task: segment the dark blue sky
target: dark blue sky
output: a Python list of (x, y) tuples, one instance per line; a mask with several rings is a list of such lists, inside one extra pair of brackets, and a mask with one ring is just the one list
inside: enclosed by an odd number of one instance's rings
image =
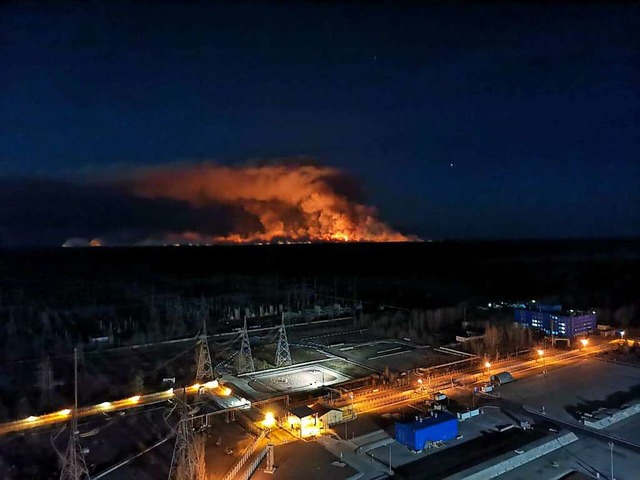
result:
[[(430, 238), (518, 238), (640, 235), (640, 7), (624, 4), (613, 6), (434, 6), (393, 3), (312, 4), (230, 3), (134, 5), (113, 2), (18, 4), (0, 6), (0, 177), (66, 177), (88, 169), (208, 160), (229, 165), (257, 157), (313, 156), (321, 163), (342, 168), (364, 181), (369, 203), (379, 207), (382, 219), (407, 232)], [(2, 208), (30, 208), (39, 201), (20, 195), (21, 204)]]

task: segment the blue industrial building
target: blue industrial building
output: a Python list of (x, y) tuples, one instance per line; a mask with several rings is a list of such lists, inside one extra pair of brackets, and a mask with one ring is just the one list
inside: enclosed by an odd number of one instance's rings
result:
[(515, 321), (530, 328), (543, 331), (548, 335), (553, 335), (558, 337), (571, 339), (577, 336), (582, 336), (596, 330), (596, 316), (595, 312), (588, 312), (572, 310), (563, 311), (561, 305), (551, 305), (532, 303), (523, 308), (515, 308)]
[(428, 442), (447, 441), (456, 438), (458, 431), (458, 421), (456, 417), (450, 413), (446, 412), (434, 412), (433, 416), (419, 419), (409, 423), (395, 422), (395, 440), (407, 446), (412, 450), (417, 451), (421, 451), (426, 447)]

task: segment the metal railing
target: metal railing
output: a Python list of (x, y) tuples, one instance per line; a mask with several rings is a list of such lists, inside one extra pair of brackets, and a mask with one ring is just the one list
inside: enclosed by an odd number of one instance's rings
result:
[[(240, 471), (245, 465), (261, 441), (266, 437), (267, 431), (263, 430), (259, 436), (250, 444), (246, 447), (243, 453), (239, 459), (227, 473), (223, 478), (223, 480), (233, 480)], [(262, 458), (265, 457), (261, 453)]]
[(264, 448), (245, 471), (234, 479), (236, 480), (249, 480), (260, 464), (266, 455), (267, 453), (267, 448)]

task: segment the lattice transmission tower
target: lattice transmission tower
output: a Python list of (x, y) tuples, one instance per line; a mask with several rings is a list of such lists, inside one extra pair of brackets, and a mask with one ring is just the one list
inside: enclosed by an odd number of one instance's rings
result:
[(168, 479), (171, 480), (206, 480), (205, 449), (205, 437), (200, 434), (194, 434), (191, 422), (191, 417), (186, 399), (178, 400), (180, 404), (181, 415), (176, 428), (176, 439)]
[(205, 383), (214, 380), (215, 376), (210, 353), (206, 330), (206, 319), (203, 324), (203, 332), (198, 341), (198, 354), (197, 358), (196, 381), (198, 383)]
[(242, 333), (241, 346), (239, 355), (238, 360), (238, 372), (243, 373), (254, 372), (255, 370), (254, 360), (253, 360), (249, 338), (248, 334), (246, 316), (244, 320), (244, 325)]
[(282, 322), (279, 331), (277, 347), (276, 354), (276, 367), (290, 366), (292, 362), (289, 345), (287, 337), (284, 316), (284, 312), (282, 315)]
[(79, 435), (77, 420), (78, 399), (77, 372), (77, 349), (74, 349), (74, 406), (72, 413), (70, 424), (70, 437), (65, 456), (63, 458), (63, 463), (60, 476), (60, 480), (87, 480), (90, 478), (84, 457)]

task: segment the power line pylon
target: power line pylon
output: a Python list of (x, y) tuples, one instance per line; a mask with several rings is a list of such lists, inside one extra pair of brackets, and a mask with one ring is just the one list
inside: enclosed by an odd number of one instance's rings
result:
[(215, 377), (211, 359), (206, 330), (206, 320), (203, 325), (203, 332), (198, 341), (198, 354), (196, 376), (196, 383), (205, 383), (214, 380)]
[(203, 433), (199, 433), (194, 436), (193, 449), (192, 449), (196, 462), (195, 480), (207, 480), (207, 473), (206, 469), (205, 456), (206, 436)]
[(246, 316), (244, 320), (244, 325), (242, 333), (241, 347), (239, 356), (238, 361), (238, 369), (239, 373), (246, 373), (255, 371), (255, 367), (252, 355), (251, 348), (249, 340), (247, 327)]
[(191, 420), (188, 405), (185, 397), (180, 402), (181, 415), (177, 426), (176, 439), (168, 480), (206, 480), (206, 469), (204, 451), (205, 441), (205, 437), (199, 434), (194, 435), (190, 420)]
[(282, 322), (279, 331), (278, 341), (276, 353), (276, 367), (290, 366), (292, 362), (287, 336), (284, 318), (284, 312), (282, 315)]
[(74, 349), (74, 406), (72, 413), (70, 428), (70, 437), (63, 463), (62, 470), (60, 476), (60, 480), (87, 480), (90, 478), (79, 439), (79, 435), (77, 421), (78, 398), (77, 375), (77, 349)]
[(47, 354), (42, 360), (38, 369), (38, 387), (40, 391), (40, 407), (48, 406), (53, 402), (53, 392), (54, 386), (53, 373), (50, 358)]

